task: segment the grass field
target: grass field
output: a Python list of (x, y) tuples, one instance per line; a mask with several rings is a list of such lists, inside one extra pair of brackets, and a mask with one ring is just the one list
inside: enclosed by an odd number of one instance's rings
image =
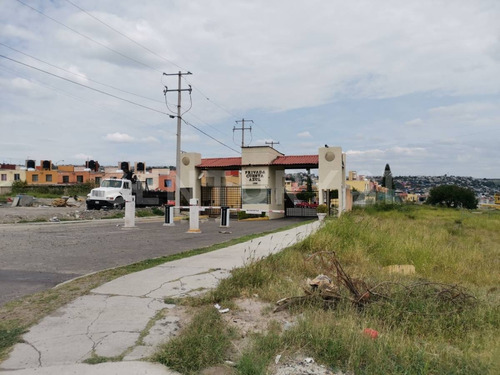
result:
[[(232, 277), (222, 281), (217, 289), (190, 304), (197, 305), (230, 302), (232, 298), (256, 295), (267, 301), (274, 302), (285, 297), (304, 295), (305, 280), (323, 273), (335, 279), (334, 269), (327, 257), (314, 255), (322, 252), (330, 257), (335, 253), (345, 272), (353, 278), (363, 280), (368, 286), (384, 292), (380, 296), (372, 295), (370, 300), (361, 306), (352, 303), (352, 299), (342, 298), (331, 308), (325, 309), (323, 303), (313, 300), (291, 308), (299, 323), (286, 331), (275, 325), (265, 334), (255, 335), (253, 343), (241, 356), (236, 368), (239, 374), (265, 374), (267, 367), (277, 354), (300, 352), (331, 368), (361, 374), (500, 374), (499, 362), (500, 310), (500, 212), (475, 212), (416, 206), (378, 206), (363, 210), (357, 210), (338, 219), (327, 220), (324, 227), (306, 240), (280, 253), (233, 271)], [(414, 265), (416, 273), (411, 275), (389, 273), (386, 265)], [(182, 352), (184, 343), (180, 339), (159, 351), (157, 359), (167, 358), (165, 351)], [(377, 330), (378, 338), (374, 339), (362, 334), (366, 328)], [(217, 331), (206, 334), (217, 336)]]

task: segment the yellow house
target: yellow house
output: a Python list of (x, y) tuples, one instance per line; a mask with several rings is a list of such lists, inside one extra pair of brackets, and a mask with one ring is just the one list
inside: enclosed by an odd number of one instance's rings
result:
[(406, 202), (412, 202), (414, 203), (419, 202), (419, 195), (415, 194), (408, 194), (402, 198)]
[(370, 182), (366, 180), (346, 180), (346, 185), (350, 186), (352, 190), (353, 189), (361, 193), (366, 193), (370, 191)]
[(17, 165), (9, 164), (0, 164), (0, 194), (5, 194), (10, 192), (12, 188), (12, 184), (17, 181), (22, 181), (26, 180), (26, 170)]

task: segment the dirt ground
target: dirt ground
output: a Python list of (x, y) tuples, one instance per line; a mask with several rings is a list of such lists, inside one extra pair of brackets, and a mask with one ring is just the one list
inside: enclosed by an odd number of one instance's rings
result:
[(9, 224), (23, 222), (59, 220), (60, 221), (100, 219), (104, 217), (116, 214), (117, 210), (86, 210), (85, 197), (79, 197), (78, 200), (72, 198), (68, 200), (66, 207), (56, 207), (52, 205), (56, 199), (49, 199), (41, 198), (35, 199), (32, 206), (26, 207), (12, 207), (12, 203), (4, 203), (0, 204), (0, 224)]
[[(273, 321), (277, 322), (284, 330), (290, 329), (296, 322), (296, 318), (286, 311), (282, 311), (275, 313), (272, 312), (274, 306), (268, 303), (263, 302), (255, 298), (247, 298), (234, 301), (238, 307), (237, 309), (232, 309), (228, 312), (223, 314), (224, 319), (228, 325), (235, 328), (240, 335), (240, 337), (232, 342), (233, 347), (229, 356), (227, 365), (223, 366), (217, 366), (206, 369), (201, 372), (202, 375), (231, 375), (237, 373), (230, 365), (237, 361), (242, 352), (251, 342), (250, 337), (252, 333), (261, 333), (266, 331), (269, 324)], [(341, 372), (333, 372), (324, 366), (316, 363), (313, 358), (310, 358), (300, 353), (296, 353), (291, 356), (285, 353), (276, 355), (274, 363), (268, 369), (268, 374), (279, 375), (341, 375), (345, 374)]]

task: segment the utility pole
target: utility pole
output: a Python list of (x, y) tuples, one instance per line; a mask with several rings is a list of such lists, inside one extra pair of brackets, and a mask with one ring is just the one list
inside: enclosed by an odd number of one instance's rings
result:
[[(163, 75), (168, 76), (178, 76), (178, 89), (169, 89), (165, 85), (164, 95), (166, 96), (167, 93), (173, 91), (177, 91), (178, 95), (177, 114), (177, 135), (176, 158), (176, 176), (175, 183), (176, 181), (175, 190), (175, 206), (180, 208), (180, 174), (181, 176), (180, 169), (181, 143), (181, 120), (182, 122), (181, 113), (181, 92), (185, 91), (189, 91), (191, 93), (192, 89), (191, 86), (187, 89), (181, 89), (181, 79), (183, 75), (191, 75), (191, 72), (184, 72), (179, 71), (178, 73), (168, 74), (163, 72)], [(175, 211), (178, 212), (179, 208)]]
[(273, 149), (275, 144), (280, 144), (280, 142), (276, 142), (272, 141), (268, 142), (266, 140), (265, 144), (267, 145), (271, 145), (271, 146)]
[(245, 147), (244, 140), (245, 130), (250, 130), (250, 133), (252, 129), (251, 125), (249, 128), (245, 128), (245, 122), (252, 122), (253, 124), (253, 120), (247, 120), (243, 119), (240, 121), (234, 121), (237, 123), (242, 123), (242, 127), (240, 128), (233, 127), (233, 134), (235, 130), (242, 130), (242, 141), (241, 146), (242, 148)]

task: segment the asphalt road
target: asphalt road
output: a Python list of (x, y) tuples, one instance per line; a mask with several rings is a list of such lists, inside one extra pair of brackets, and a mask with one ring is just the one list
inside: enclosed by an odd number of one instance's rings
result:
[(266, 232), (302, 221), (301, 217), (264, 221), (231, 221), (231, 228), (220, 228), (219, 223), (212, 219), (200, 224), (201, 233), (186, 233), (190, 225), (184, 221), (171, 227), (163, 225), (163, 221), (136, 221), (136, 228), (122, 228), (124, 220), (101, 220), (71, 223), (0, 225), (0, 306), (7, 302), (35, 292), (50, 288), (60, 283), (92, 272), (129, 264), (147, 259), (174, 254), (223, 242), (246, 235)]

